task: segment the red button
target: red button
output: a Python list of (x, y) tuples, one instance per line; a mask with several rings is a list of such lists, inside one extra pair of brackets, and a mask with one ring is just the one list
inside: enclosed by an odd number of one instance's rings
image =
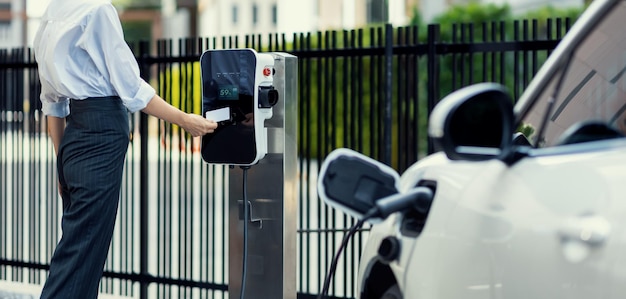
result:
[(264, 76), (269, 77), (271, 74), (271, 69), (268, 67), (267, 67), (263, 69), (263, 74)]

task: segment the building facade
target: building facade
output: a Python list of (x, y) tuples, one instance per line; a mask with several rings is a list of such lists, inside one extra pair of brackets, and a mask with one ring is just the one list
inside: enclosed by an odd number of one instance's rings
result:
[[(148, 22), (149, 32), (144, 36), (153, 40), (162, 38), (213, 37), (253, 34), (284, 33), (289, 37), (294, 33), (301, 33), (330, 30), (361, 28), (373, 24), (391, 23), (395, 26), (402, 26), (408, 23), (417, 8), (424, 21), (428, 22), (451, 6), (477, 0), (290, 0), (114, 0), (120, 11), (120, 16), (123, 22)], [(31, 45), (41, 16), (50, 0), (0, 0), (0, 48), (11, 48)], [(484, 3), (509, 4), (514, 14), (521, 13), (547, 5), (558, 7), (582, 6), (585, 0), (478, 0)]]
[(26, 33), (27, 19), (25, 12), (25, 0), (0, 0), (0, 48), (12, 48), (21, 47), (27, 44), (27, 37)]
[(406, 24), (411, 11), (406, 4), (416, 0), (303, 0), (296, 1), (289, 0), (201, 0), (199, 6), (199, 32), (201, 36), (226, 36), (246, 34), (273, 33), (284, 33), (288, 34), (340, 29), (349, 29), (361, 27), (371, 24), (379, 24), (390, 22), (396, 25)]

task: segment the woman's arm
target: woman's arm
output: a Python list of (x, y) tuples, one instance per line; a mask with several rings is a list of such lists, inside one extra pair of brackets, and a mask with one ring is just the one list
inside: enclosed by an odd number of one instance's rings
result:
[(61, 118), (52, 116), (47, 116), (48, 132), (52, 139), (54, 147), (55, 153), (58, 154), (58, 149), (64, 134), (65, 124), (65, 118)]
[(166, 102), (159, 96), (155, 95), (148, 103), (146, 107), (141, 110), (145, 113), (174, 124), (178, 125), (193, 136), (195, 137), (204, 135), (209, 133), (213, 133), (217, 126), (216, 122), (206, 119), (202, 116), (190, 113), (185, 113)]

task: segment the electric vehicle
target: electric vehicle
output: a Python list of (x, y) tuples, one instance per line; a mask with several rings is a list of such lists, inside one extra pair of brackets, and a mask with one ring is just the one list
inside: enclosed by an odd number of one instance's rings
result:
[[(502, 298), (538, 298), (555, 299), (624, 298), (626, 294), (626, 144), (626, 17), (626, 0), (595, 0), (576, 22), (536, 75), (515, 105), (504, 87), (494, 83), (480, 83), (460, 89), (443, 98), (434, 109), (429, 120), (429, 134), (439, 151), (417, 162), (395, 180), (380, 183), (395, 191), (380, 193), (385, 200), (395, 193), (404, 194), (419, 187), (433, 191), (427, 204), (402, 205), (397, 210), (374, 221), (360, 263), (357, 286), (360, 299), (383, 298), (491, 299)], [(365, 209), (342, 204), (342, 198), (324, 195), (325, 200), (362, 219), (369, 208), (378, 205), (376, 197)], [(362, 203), (365, 184), (360, 178), (352, 203)], [(351, 167), (351, 177), (365, 178), (375, 173), (384, 174), (364, 167), (362, 173), (354, 174), (356, 167)], [(322, 174), (321, 180), (337, 177), (341, 168)], [(357, 163), (375, 165), (370, 160), (362, 159)], [(330, 164), (337, 154), (323, 163)]]

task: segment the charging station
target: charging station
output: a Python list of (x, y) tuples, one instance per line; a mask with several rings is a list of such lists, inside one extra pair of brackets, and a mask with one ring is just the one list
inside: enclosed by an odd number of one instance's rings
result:
[(297, 183), (297, 57), (286, 53), (258, 53), (251, 49), (234, 49), (230, 50), (208, 50), (203, 53), (200, 60), (202, 79), (203, 116), (219, 122), (216, 131), (203, 137), (201, 155), (206, 163), (230, 165), (229, 174), (229, 298), (261, 299), (274, 298), (296, 299), (297, 295), (296, 284)]

